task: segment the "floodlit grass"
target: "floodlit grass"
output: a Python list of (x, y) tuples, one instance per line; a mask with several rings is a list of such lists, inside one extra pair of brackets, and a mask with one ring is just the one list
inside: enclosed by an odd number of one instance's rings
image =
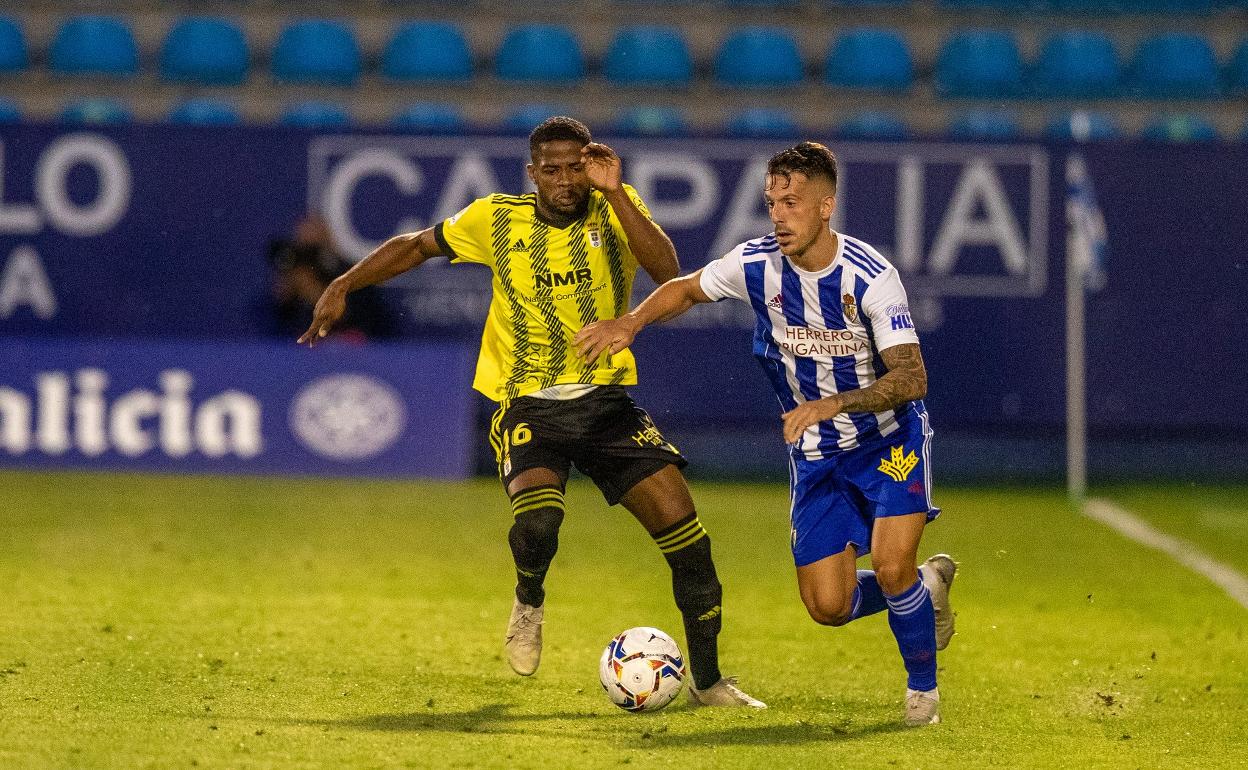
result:
[[(652, 715), (630, 715), (611, 706), (596, 683), (597, 659), (609, 637), (630, 625), (656, 625), (683, 639), (662, 557), (622, 509), (608, 509), (587, 482), (573, 482), (560, 552), (549, 579), (545, 658), (536, 677), (516, 678), (499, 655), (512, 589), (505, 500), (495, 483), (382, 483), (0, 473), (0, 767), (611, 767), (623, 764), (680, 767), (1241, 767), (1248, 738), (1248, 613), (1203, 579), (1071, 512), (1059, 492), (943, 490), (937, 499), (947, 512), (928, 532), (922, 552), (949, 551), (963, 564), (953, 595), (960, 632), (940, 661), (945, 724), (910, 732), (898, 727), (904, 673), (883, 615), (832, 630), (814, 625), (799, 604), (788, 548), (786, 489), (779, 486), (695, 483), (699, 511), (712, 536), (726, 596), (722, 667), (772, 707), (763, 712), (691, 710), (685, 701)], [(1208, 525), (1188, 487), (1148, 489), (1168, 518), (1153, 521), (1184, 537)], [(1222, 521), (1248, 521), (1243, 489), (1210, 497)], [(1115, 499), (1132, 506), (1131, 490), (1113, 490)]]

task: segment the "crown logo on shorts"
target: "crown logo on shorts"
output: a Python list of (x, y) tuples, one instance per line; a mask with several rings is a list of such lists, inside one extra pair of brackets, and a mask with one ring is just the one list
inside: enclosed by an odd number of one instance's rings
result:
[(913, 450), (903, 456), (904, 446), (890, 447), (890, 458), (881, 458), (879, 470), (898, 482), (903, 482), (913, 470), (919, 461)]

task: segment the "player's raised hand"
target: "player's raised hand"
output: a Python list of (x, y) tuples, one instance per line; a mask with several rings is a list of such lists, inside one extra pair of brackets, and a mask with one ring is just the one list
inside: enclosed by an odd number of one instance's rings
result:
[(839, 401), (835, 396), (799, 404), (795, 409), (782, 414), (784, 436), (786, 443), (791, 444), (796, 443), (806, 429), (823, 421), (832, 419), (842, 412)]
[(591, 143), (582, 148), (581, 152), (589, 181), (592, 187), (605, 193), (614, 192), (620, 188), (622, 176), (621, 161), (617, 154), (607, 145), (595, 142)]
[(587, 361), (594, 361), (604, 354), (615, 354), (625, 349), (633, 341), (638, 329), (624, 317), (615, 319), (605, 320), (592, 323), (584, 327), (575, 335), (573, 342), (580, 356)]
[(332, 282), (320, 296), (314, 308), (313, 319), (308, 329), (298, 340), (298, 344), (307, 344), (312, 347), (322, 338), (326, 337), (334, 325), (346, 311), (346, 292)]

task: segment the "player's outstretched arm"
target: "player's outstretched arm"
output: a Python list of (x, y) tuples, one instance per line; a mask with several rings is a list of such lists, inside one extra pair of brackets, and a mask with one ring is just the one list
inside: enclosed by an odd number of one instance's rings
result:
[(420, 232), (398, 235), (389, 239), (328, 286), (317, 301), (311, 325), (298, 340), (298, 344), (307, 344), (311, 347), (321, 338), (325, 337), (346, 311), (346, 295), (358, 289), (377, 284), (416, 267), (428, 259), (443, 254), (431, 227)]
[(615, 319), (599, 321), (588, 325), (581, 329), (574, 338), (574, 344), (584, 360), (595, 360), (603, 354), (615, 354), (626, 348), (643, 328), (653, 322), (670, 320), (689, 310), (693, 305), (712, 301), (700, 287), (701, 269), (693, 274), (663, 283), (632, 311)]
[(879, 352), (888, 371), (875, 382), (867, 387), (804, 403), (783, 415), (785, 440), (789, 443), (796, 442), (803, 432), (810, 426), (844, 413), (879, 412), (895, 408), (910, 401), (923, 398), (927, 390), (927, 376), (919, 345), (915, 342), (892, 346)]
[(619, 157), (608, 145), (594, 142), (587, 145), (581, 150), (590, 184), (603, 193), (616, 215), (628, 239), (629, 247), (638, 263), (659, 286), (679, 275), (679, 263), (674, 245), (664, 231), (643, 213), (622, 186), (622, 169)]

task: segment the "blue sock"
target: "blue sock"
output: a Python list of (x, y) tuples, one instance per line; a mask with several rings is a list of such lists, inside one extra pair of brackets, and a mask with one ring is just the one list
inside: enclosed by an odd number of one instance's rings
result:
[(936, 688), (936, 651), (933, 607), (929, 593), (921, 579), (897, 596), (886, 597), (889, 624), (896, 639), (908, 676), (908, 687), (913, 690), (928, 691)]
[(873, 571), (869, 570), (857, 570), (857, 585), (853, 597), (850, 619), (852, 620), (878, 613), (886, 608), (886, 599)]

